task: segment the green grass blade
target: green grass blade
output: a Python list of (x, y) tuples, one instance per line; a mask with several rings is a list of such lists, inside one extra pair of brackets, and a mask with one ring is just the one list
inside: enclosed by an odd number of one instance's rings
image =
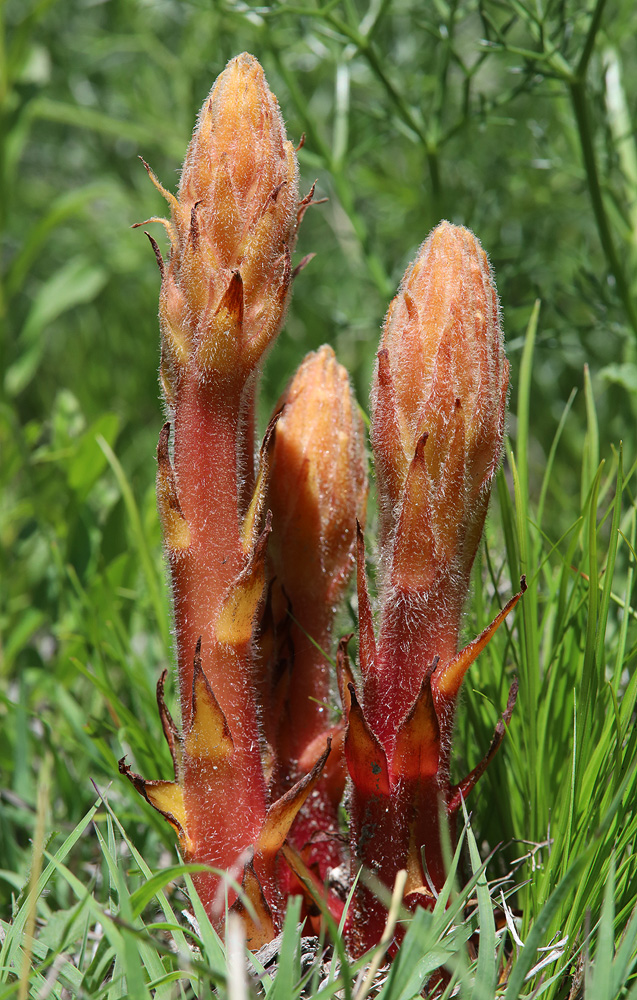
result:
[[(0, 951), (0, 981), (5, 982), (9, 970), (17, 968), (16, 953), (21, 947), (28, 914), (27, 901), (25, 900), (19, 910), (6, 936)], [(80, 839), (97, 812), (98, 804), (94, 804), (88, 811), (65, 840), (38, 879), (36, 890), (38, 898), (42, 895), (48, 883), (57, 869), (57, 865), (65, 859)]]
[(467, 840), (472, 871), (474, 875), (481, 871), (476, 887), (476, 893), (478, 904), (479, 930), (479, 947), (474, 986), (476, 998), (493, 998), (497, 975), (496, 959), (497, 961), (496, 929), (492, 902), (486, 877), (486, 870), (482, 865), (476, 841), (470, 824), (464, 798), (462, 804), (467, 833)]
[(278, 968), (273, 988), (269, 995), (274, 1000), (291, 1000), (299, 994), (296, 988), (300, 980), (300, 962), (299, 945), (300, 939), (298, 931), (302, 901), (301, 897), (297, 896), (289, 900), (284, 921), (282, 939), (278, 959)]
[(612, 969), (614, 953), (614, 930), (615, 908), (614, 900), (615, 886), (615, 860), (612, 856), (610, 870), (607, 878), (601, 915), (597, 930), (595, 955), (591, 979), (586, 988), (586, 995), (597, 1000), (615, 1000), (616, 994), (613, 989)]
[(584, 365), (584, 390), (586, 407), (587, 427), (582, 467), (581, 498), (582, 507), (585, 506), (587, 494), (600, 462), (599, 451), (599, 431), (596, 410), (588, 364)]
[(225, 952), (223, 944), (212, 925), (205, 909), (196, 891), (190, 875), (186, 874), (185, 879), (189, 892), (189, 896), (200, 937), (204, 946), (202, 954), (207, 963), (215, 970), (223, 970), (225, 976), (226, 963)]
[(627, 982), (629, 977), (634, 971), (637, 966), (637, 907), (633, 912), (631, 918), (624, 931), (617, 950), (611, 973), (613, 997), (618, 996), (622, 988)]
[(587, 855), (583, 855), (574, 862), (557, 886), (540, 912), (535, 919), (523, 948), (518, 957), (512, 969), (504, 996), (504, 1000), (518, 1000), (526, 977), (531, 971), (538, 955), (538, 950), (546, 939), (547, 933), (553, 921), (572, 889), (576, 885), (581, 873), (584, 869), (588, 860)]
[(441, 942), (435, 928), (432, 914), (423, 908), (418, 908), (411, 919), (406, 925), (406, 932), (397, 955), (392, 964), (388, 979), (378, 995), (378, 1000), (410, 1000), (419, 995), (428, 977), (446, 962), (452, 954), (450, 947)]
[(538, 503), (537, 516), (537, 524), (541, 531), (543, 520), (544, 512), (548, 490), (550, 485), (556, 458), (557, 449), (569, 414), (571, 410), (577, 394), (577, 389), (574, 387), (562, 412), (558, 426), (553, 437), (543, 476)]
[(533, 358), (541, 303), (538, 298), (535, 303), (527, 326), (519, 374), (517, 402), (517, 421), (516, 462), (519, 476), (521, 496), (523, 504), (522, 513), (525, 520), (528, 515), (526, 503), (529, 488), (528, 459), (529, 424), (532, 372)]
[(187, 874), (191, 874), (210, 870), (208, 865), (200, 864), (189, 864), (183, 863), (170, 866), (156, 873), (147, 879), (147, 881), (130, 895), (130, 905), (133, 918), (139, 916), (151, 900), (155, 898), (160, 890), (164, 888), (168, 883)]

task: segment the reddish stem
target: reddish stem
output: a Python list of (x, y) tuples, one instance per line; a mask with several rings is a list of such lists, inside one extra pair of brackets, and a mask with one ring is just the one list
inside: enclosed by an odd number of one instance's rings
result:
[(377, 662), (365, 681), (365, 715), (373, 731), (383, 746), (390, 760), (393, 753), (396, 731), (415, 701), (427, 669), (437, 655), (443, 663), (452, 659), (457, 650), (462, 601), (466, 588), (448, 579), (424, 596), (418, 592), (394, 591), (384, 602), (377, 648)]
[(240, 395), (232, 386), (208, 387), (199, 385), (194, 376), (184, 382), (176, 408), (175, 431), (175, 471), (182, 510), (190, 528), (192, 542), (187, 552), (171, 561), (178, 663), (183, 726), (187, 729), (191, 719), (194, 650), (200, 636), (202, 641), (202, 665), (217, 700), (231, 727), (236, 750), (246, 771), (246, 786), (250, 788), (261, 813), (266, 806), (249, 644), (231, 646), (218, 643), (215, 634), (216, 621), (225, 596), (246, 562), (241, 545), (238, 506), (238, 466), (237, 449)]

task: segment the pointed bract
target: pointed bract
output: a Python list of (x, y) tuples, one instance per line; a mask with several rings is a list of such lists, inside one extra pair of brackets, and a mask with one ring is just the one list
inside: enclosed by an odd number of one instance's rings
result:
[(165, 546), (170, 557), (178, 557), (190, 546), (191, 538), (189, 527), (181, 508), (179, 501), (176, 481), (169, 454), (168, 447), (170, 432), (170, 423), (165, 423), (160, 434), (157, 452), (158, 469), (157, 474), (157, 502)]
[(448, 663), (443, 663), (439, 665), (434, 674), (432, 682), (436, 697), (448, 700), (455, 699), (458, 693), (467, 670), (486, 646), (494, 634), (519, 601), (526, 589), (526, 582), (523, 576), (521, 583), (521, 590), (509, 600), (505, 606), (479, 636), (464, 648)]
[(345, 740), (345, 753), (350, 774), (357, 790), (367, 796), (389, 796), (390, 787), (387, 760), (383, 748), (369, 727), (357, 698), (353, 684), (348, 684), (351, 702)]
[(232, 585), (220, 609), (215, 627), (215, 635), (218, 642), (231, 645), (238, 646), (249, 643), (252, 637), (258, 608), (262, 600), (265, 581), (265, 558), (267, 544), (271, 529), (271, 515), (268, 515), (264, 529), (258, 539), (251, 557), (242, 573)]
[(273, 855), (281, 848), (295, 819), (297, 814), (317, 783), (331, 751), (331, 741), (329, 738), (324, 752), (313, 768), (311, 772), (298, 782), (287, 792), (270, 806), (257, 843), (257, 852), (266, 855)]
[(217, 763), (223, 762), (232, 754), (234, 747), (232, 736), (225, 716), (218, 703), (201, 665), (201, 661), (198, 656), (194, 667), (192, 705), (193, 710), (191, 724), (184, 738), (184, 747), (190, 758), (207, 758)]
[(423, 680), (420, 692), (414, 704), (397, 733), (392, 768), (395, 775), (407, 780), (430, 777), (436, 774), (439, 762), (440, 742), (440, 730), (435, 710), (431, 687), (431, 673), (429, 672)]

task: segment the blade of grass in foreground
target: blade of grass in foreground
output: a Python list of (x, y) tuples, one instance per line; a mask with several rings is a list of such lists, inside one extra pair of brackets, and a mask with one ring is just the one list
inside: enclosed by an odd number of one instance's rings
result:
[(101, 926), (115, 958), (115, 964), (109, 992), (116, 996), (125, 996), (124, 979), (127, 978), (127, 986), (131, 996), (139, 996), (141, 1000), (150, 1000), (146, 985), (141, 974), (140, 957), (131, 937), (118, 927), (112, 914), (105, 910), (87, 890), (83, 884), (66, 865), (47, 854), (46, 855), (80, 901), (87, 897), (87, 906), (97, 924)]
[(492, 902), (486, 878), (486, 870), (482, 866), (474, 834), (471, 828), (465, 803), (463, 798), (462, 806), (467, 832), (467, 837), (472, 871), (475, 876), (481, 870), (480, 876), (476, 884), (476, 893), (478, 905), (479, 929), (479, 947), (475, 981), (476, 997), (492, 997), (497, 979), (497, 965), (498, 951), (496, 943), (496, 930)]
[(637, 909), (636, 907), (623, 934), (612, 965), (611, 974), (612, 997), (620, 995), (624, 986), (628, 981), (630, 976), (634, 974), (637, 967)]
[(287, 1000), (298, 995), (295, 988), (298, 984), (301, 974), (299, 948), (300, 944), (299, 926), (302, 898), (297, 896), (290, 899), (286, 911), (278, 960), (278, 969), (272, 990), (268, 995), (273, 1000)]
[[(19, 968), (19, 956), (22, 948), (29, 909), (28, 910), (28, 896), (22, 903), (7, 933), (0, 952), (0, 982), (7, 982), (16, 972)], [(92, 806), (65, 840), (38, 879), (35, 891), (38, 899), (42, 894), (48, 883), (55, 872), (58, 864), (66, 858), (85, 832), (97, 811), (99, 802)]]
[(519, 574), (526, 574), (529, 585), (521, 605), (522, 613), (520, 655), (520, 701), (525, 707), (522, 719), (523, 739), (526, 761), (526, 795), (533, 824), (526, 836), (536, 840), (540, 839), (539, 824), (541, 814), (538, 804), (541, 796), (540, 781), (536, 765), (538, 689), (540, 678), (537, 620), (538, 616), (538, 585), (533, 576), (538, 560), (537, 545), (532, 535), (529, 517), (529, 484), (528, 453), (532, 368), (541, 301), (536, 300), (526, 330), (518, 383), (517, 410), (517, 434), (515, 454), (509, 449), (509, 459), (513, 476), (515, 500), (515, 525), (519, 558)]
[[(122, 929), (121, 940), (121, 951), (118, 952), (117, 959), (121, 963), (127, 988), (131, 995), (144, 1000), (151, 1000), (142, 971), (142, 966), (148, 970), (150, 980), (161, 978), (165, 972), (158, 955), (147, 944), (135, 940), (133, 936)], [(108, 845), (96, 823), (94, 829), (104, 857), (107, 864), (112, 888), (117, 894), (118, 910), (117, 914), (125, 924), (132, 925), (133, 916), (129, 893), (121, 866), (121, 858), (117, 855), (112, 820), (107, 814)], [(168, 1000), (165, 990), (160, 990), (157, 997), (161, 1000)], [(133, 926), (137, 929), (142, 929), (143, 925), (138, 919)]]
[(605, 890), (601, 917), (597, 928), (595, 956), (595, 960), (590, 979), (590, 987), (587, 983), (587, 994), (599, 1000), (614, 1000), (616, 993), (612, 992), (613, 986), (611, 974), (614, 951), (614, 928), (615, 906), (614, 900), (615, 886), (615, 860), (612, 856), (610, 870)]
[(512, 970), (503, 1000), (517, 1000), (526, 978), (532, 971), (537, 953), (553, 922), (569, 899), (571, 891), (577, 887), (582, 873), (586, 871), (608, 831), (619, 809), (637, 766), (637, 761), (633, 761), (606, 813), (587, 848), (572, 863), (534, 920), (523, 948)]
[(577, 881), (589, 858), (585, 855), (576, 860), (558, 885), (545, 905), (534, 921), (523, 948), (512, 970), (504, 996), (504, 1000), (518, 1000), (525, 980), (532, 969), (539, 949), (545, 940), (550, 926), (560, 907)]

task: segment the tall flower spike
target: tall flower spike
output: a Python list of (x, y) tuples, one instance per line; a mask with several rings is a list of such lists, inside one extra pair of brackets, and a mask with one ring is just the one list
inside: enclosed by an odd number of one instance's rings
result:
[[(485, 253), (471, 232), (444, 222), (434, 230), (407, 271), (385, 321), (372, 393), (372, 438), (381, 508), (381, 609), (378, 641), (374, 639), (365, 584), (362, 539), (358, 561), (361, 626), (361, 664), (363, 675), (363, 709), (353, 690), (344, 750), (353, 784), (352, 821), (354, 864), (372, 870), (389, 889), (401, 867), (408, 871), (405, 900), (408, 905), (433, 905), (432, 887), (439, 890), (445, 878), (438, 814), (454, 815), (462, 796), (470, 791), (501, 742), (515, 702), (515, 684), (487, 756), (457, 788), (449, 784), (449, 765), (455, 705), (464, 674), (520, 597), (515, 596), (482, 635), (459, 654), (457, 650), (461, 613), (502, 447), (508, 379), (495, 284)], [(356, 894), (349, 934), (352, 951), (362, 952), (377, 941), (385, 924), (385, 909), (361, 881)]]
[(334, 736), (328, 771), (292, 831), (291, 842), (303, 852), (309, 865), (316, 864), (322, 882), (328, 868), (340, 862), (337, 813), (346, 778), (342, 750), (342, 729), (332, 730), (329, 723), (330, 671), (328, 659), (332, 654), (332, 630), (336, 608), (353, 573), (357, 518), (364, 521), (368, 489), (363, 426), (345, 369), (337, 361), (331, 347), (324, 346), (304, 360), (279, 404), (283, 408), (275, 432), (268, 500), (273, 516), (273, 533), (268, 555), (273, 579), (269, 600), (276, 634), (265, 698), (265, 719), (268, 736), (276, 750), (275, 786), (282, 792), (312, 765), (324, 748), (326, 731)]
[[(163, 266), (159, 308), (162, 339), (161, 381), (173, 427), (174, 469), (167, 450), (168, 427), (160, 450), (159, 501), (173, 577), (182, 710), (186, 723), (191, 713), (193, 652), (199, 636), (208, 655), (203, 666), (226, 716), (255, 715), (242, 661), (216, 654), (220, 644), (228, 650), (227, 620), (234, 607), (231, 591), (243, 573), (243, 593), (250, 554), (245, 548), (242, 525), (255, 484), (253, 427), (255, 373), (264, 352), (276, 336), (284, 317), (291, 280), (290, 258), (302, 209), (298, 199), (298, 170), (294, 148), (287, 139), (277, 100), (268, 88), (261, 65), (245, 52), (229, 62), (203, 105), (183, 166), (177, 199), (165, 191), (151, 173), (152, 180), (171, 204), (171, 220), (165, 224), (172, 244), (169, 259)], [(256, 717), (246, 720), (245, 743), (257, 746)], [(256, 612), (244, 608), (243, 620)]]
[[(170, 719), (160, 694), (160, 712), (175, 764), (175, 782), (146, 782), (122, 763), (121, 770), (178, 831), (184, 857), (229, 871), (241, 882), (258, 913), (269, 914), (261, 929), (252, 926), (250, 939), (259, 942), (278, 929), (284, 900), (276, 876), (278, 852), (301, 805), (314, 788), (328, 756), (325, 738), (313, 766), (279, 801), (272, 801), (263, 768), (261, 729), (254, 680), (253, 630), (263, 595), (271, 518), (264, 508), (271, 427), (260, 453), (258, 476), (254, 467), (254, 394), (259, 362), (282, 325), (291, 283), (291, 257), (298, 225), (308, 204), (298, 201), (296, 155), (286, 136), (279, 108), (256, 59), (245, 53), (232, 60), (216, 82), (201, 111), (182, 169), (178, 198), (165, 191), (149, 169), (150, 177), (171, 206), (171, 220), (164, 222), (172, 246), (166, 263), (152, 240), (160, 268), (161, 381), (170, 419), (162, 430), (158, 448), (157, 498), (172, 584), (182, 721), (181, 733)], [(224, 913), (223, 885), (216, 874), (195, 875), (198, 892), (214, 920)]]

